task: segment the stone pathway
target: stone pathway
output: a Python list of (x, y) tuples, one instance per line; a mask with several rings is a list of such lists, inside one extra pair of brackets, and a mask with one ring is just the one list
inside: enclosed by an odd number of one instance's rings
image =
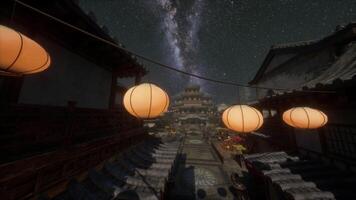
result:
[(216, 199), (218, 200), (233, 199), (233, 196), (229, 189), (230, 185), (229, 174), (225, 173), (224, 167), (212, 146), (199, 137), (191, 137), (187, 136), (184, 141), (184, 145), (181, 151), (181, 155), (175, 177), (175, 181), (170, 191), (169, 199), (210, 199), (208, 200)]

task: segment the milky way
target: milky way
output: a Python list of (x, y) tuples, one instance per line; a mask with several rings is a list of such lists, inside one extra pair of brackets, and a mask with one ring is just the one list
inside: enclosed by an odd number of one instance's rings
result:
[[(174, 64), (178, 69), (184, 70), (188, 72), (200, 75), (201, 70), (197, 58), (197, 53), (199, 49), (199, 41), (198, 34), (200, 26), (201, 20), (201, 15), (203, 11), (204, 7), (204, 0), (197, 0), (193, 1), (187, 5), (179, 2), (180, 1), (164, 0), (157, 0), (157, 4), (159, 7), (162, 21), (161, 24), (161, 29), (164, 31), (167, 43), (168, 43), (173, 56)], [(199, 79), (191, 78), (190, 81), (196, 83), (200, 83)]]
[[(129, 49), (135, 52), (165, 64), (187, 71), (215, 79), (230, 81), (246, 84), (252, 79), (261, 65), (271, 45), (308, 40), (320, 39), (332, 33), (337, 25), (343, 25), (356, 20), (356, 0), (315, 0), (311, 1), (293, 0), (99, 0), (79, 0), (80, 6), (87, 12), (91, 11), (96, 14), (98, 24), (108, 27), (110, 35), (115, 37)], [(150, 73), (142, 81), (151, 81), (165, 89), (172, 95), (181, 91), (188, 81), (187, 77), (175, 72), (163, 69), (151, 63), (143, 62)], [(201, 81), (204, 90), (210, 93), (217, 102), (236, 103), (237, 95), (237, 88)], [(241, 95), (252, 98), (256, 91), (251, 89), (251, 94), (241, 91)]]

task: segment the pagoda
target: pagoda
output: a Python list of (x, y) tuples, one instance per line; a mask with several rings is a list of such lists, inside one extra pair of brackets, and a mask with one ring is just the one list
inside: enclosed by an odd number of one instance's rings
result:
[(199, 85), (189, 85), (180, 93), (173, 98), (173, 102), (172, 111), (175, 119), (174, 124), (176, 130), (184, 134), (193, 135), (202, 135), (206, 130), (214, 125), (215, 107), (212, 101), (211, 96), (207, 94), (202, 92)]

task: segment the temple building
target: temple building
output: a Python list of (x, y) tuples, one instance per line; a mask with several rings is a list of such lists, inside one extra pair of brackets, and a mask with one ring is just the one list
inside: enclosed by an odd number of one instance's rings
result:
[(207, 130), (213, 126), (214, 126), (214, 120), (215, 110), (216, 110), (211, 97), (207, 94), (202, 92), (200, 86), (196, 85), (189, 85), (180, 93), (174, 97), (172, 109), (174, 122), (177, 131), (188, 134), (201, 134), (202, 130)]

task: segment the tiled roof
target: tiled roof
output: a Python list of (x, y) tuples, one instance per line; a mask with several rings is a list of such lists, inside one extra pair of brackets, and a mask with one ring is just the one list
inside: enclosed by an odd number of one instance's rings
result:
[(356, 30), (355, 32), (356, 23), (353, 22), (348, 24), (347, 26), (340, 26), (331, 34), (321, 39), (317, 40), (301, 41), (302, 42), (286, 43), (273, 45), (267, 55), (260, 68), (257, 72), (255, 76), (249, 83), (251, 84), (255, 84), (258, 82), (269, 67), (273, 59), (275, 59), (276, 55), (290, 53), (295, 53), (296, 55), (302, 52), (313, 52), (318, 49), (322, 49), (328, 46), (333, 46), (338, 45), (355, 40)]
[(297, 157), (293, 157), (284, 152), (272, 152), (268, 153), (262, 153), (246, 155), (243, 157), (250, 162), (252, 162), (257, 161), (265, 164), (269, 164), (285, 162), (289, 159), (295, 160), (299, 159)]
[(322, 85), (332, 84), (333, 81), (337, 79), (343, 80), (349, 80), (353, 78), (356, 74), (356, 43), (350, 43), (346, 50), (344, 54), (337, 59), (334, 63), (332, 63), (330, 67), (324, 71), (321, 75), (305, 84), (304, 86), (308, 87), (309, 88), (313, 88), (318, 84), (324, 84)]
[(271, 49), (280, 49), (289, 48), (298, 47), (302, 47), (317, 43), (318, 42), (320, 41), (318, 40), (309, 40), (309, 41), (293, 42), (289, 43), (285, 43), (272, 45)]
[[(356, 183), (356, 177), (352, 174), (341, 170), (332, 165), (326, 164), (318, 160), (303, 160), (297, 157), (290, 156), (284, 152), (271, 152), (273, 153), (255, 154), (243, 156), (247, 162), (248, 162), (263, 174), (271, 183), (277, 191), (281, 191), (284, 197), (289, 200), (317, 200), (324, 199), (322, 200), (345, 199), (356, 199), (356, 194), (354, 194), (353, 184)], [(261, 165), (266, 166), (261, 168)]]
[(295, 42), (288, 43), (284, 43), (272, 45), (271, 49), (281, 49), (297, 47), (303, 47), (319, 43), (329, 39), (334, 36), (344, 32), (346, 30), (352, 28), (356, 26), (356, 22), (352, 22), (345, 26), (338, 25), (334, 31), (329, 35), (321, 39), (315, 40), (310, 40)]
[[(125, 152), (114, 161), (105, 163), (103, 169), (99, 170), (95, 169), (90, 170), (85, 180), (80, 182), (73, 180), (68, 186), (66, 191), (54, 198), (54, 200), (75, 199), (114, 199), (123, 195), (133, 199), (137, 196), (141, 199), (150, 200), (156, 200), (161, 199), (160, 192), (164, 191), (166, 182), (170, 177), (170, 173), (176, 163), (176, 159), (181, 143), (181, 141), (165, 142), (154, 140), (150, 140), (139, 144), (130, 150)], [(126, 192), (132, 192), (129, 194)]]

